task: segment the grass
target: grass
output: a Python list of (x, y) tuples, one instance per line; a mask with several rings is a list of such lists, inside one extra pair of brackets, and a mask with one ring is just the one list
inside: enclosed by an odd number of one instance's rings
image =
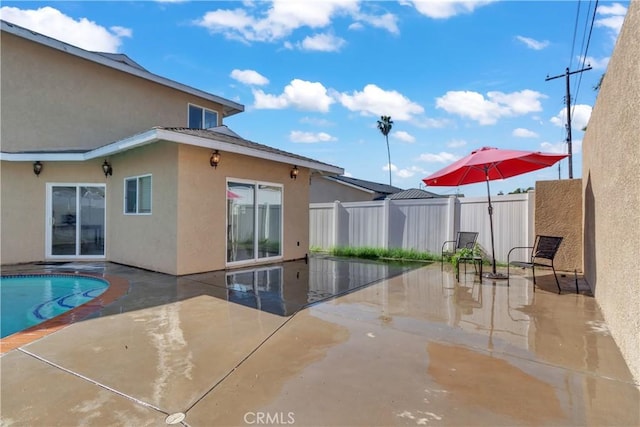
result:
[(310, 252), (327, 252), (330, 254), (336, 256), (362, 258), (366, 259), (395, 260), (426, 261), (435, 261), (440, 259), (440, 256), (427, 252), (422, 252), (411, 249), (410, 250), (398, 248), (389, 249), (369, 247), (332, 247), (328, 251), (324, 251), (316, 247), (312, 247)]

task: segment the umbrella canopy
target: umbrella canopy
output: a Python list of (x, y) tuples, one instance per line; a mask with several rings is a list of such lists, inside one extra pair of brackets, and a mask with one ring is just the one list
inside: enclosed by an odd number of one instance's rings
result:
[(550, 166), (567, 156), (567, 154), (556, 154), (516, 150), (500, 149), (492, 147), (483, 147), (474, 151), (470, 154), (424, 179), (425, 184), (433, 186), (456, 186), (481, 182), (488, 180), (503, 179), (530, 172)]
[(490, 224), (493, 265), (492, 273), (486, 275), (491, 278), (506, 278), (506, 276), (496, 273), (496, 266), (491, 202), (489, 181), (497, 179), (503, 179), (530, 172), (547, 167), (568, 156), (567, 154), (556, 154), (517, 150), (500, 149), (492, 147), (482, 147), (463, 158), (423, 179), (424, 184), (432, 186), (456, 186), (487, 181), (488, 209)]

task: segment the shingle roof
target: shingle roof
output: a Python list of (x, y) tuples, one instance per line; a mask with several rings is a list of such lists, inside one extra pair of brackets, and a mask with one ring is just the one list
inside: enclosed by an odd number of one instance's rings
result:
[(300, 160), (325, 165), (331, 168), (339, 168), (336, 166), (282, 150), (248, 140), (241, 137), (226, 126), (219, 126), (219, 127), (207, 129), (198, 129), (178, 127), (160, 127), (156, 128), (173, 132), (215, 140), (232, 144), (239, 146), (261, 151), (267, 153), (281, 155)]
[(396, 200), (401, 199), (420, 199), (435, 198), (448, 197), (441, 195), (437, 194), (420, 189), (412, 188), (392, 194), (387, 198)]
[(392, 194), (403, 190), (397, 187), (387, 185), (373, 182), (340, 175), (331, 177), (332, 179), (343, 182), (366, 189), (377, 193), (384, 194)]

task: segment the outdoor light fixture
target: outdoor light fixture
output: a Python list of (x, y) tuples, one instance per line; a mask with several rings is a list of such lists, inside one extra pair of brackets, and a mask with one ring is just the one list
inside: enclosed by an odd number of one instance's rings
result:
[(36, 161), (33, 165), (33, 171), (36, 176), (39, 176), (42, 170), (43, 166), (41, 162), (40, 161)]
[(217, 168), (218, 165), (220, 161), (220, 154), (218, 150), (215, 150), (211, 155), (210, 160), (210, 164), (213, 168)]
[(293, 168), (291, 170), (290, 175), (291, 179), (294, 179), (294, 181), (297, 177), (299, 172), (299, 168), (298, 170), (297, 166), (293, 166)]
[(113, 169), (112, 171), (112, 167), (110, 164), (106, 159), (102, 165), (102, 169), (106, 178), (108, 175), (112, 175)]

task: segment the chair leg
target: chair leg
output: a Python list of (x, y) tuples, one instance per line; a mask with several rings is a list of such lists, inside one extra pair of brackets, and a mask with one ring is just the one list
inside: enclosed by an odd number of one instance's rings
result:
[(561, 294), (561, 290), (555, 269), (552, 263), (552, 268), (556, 282), (558, 288), (559, 294)]

